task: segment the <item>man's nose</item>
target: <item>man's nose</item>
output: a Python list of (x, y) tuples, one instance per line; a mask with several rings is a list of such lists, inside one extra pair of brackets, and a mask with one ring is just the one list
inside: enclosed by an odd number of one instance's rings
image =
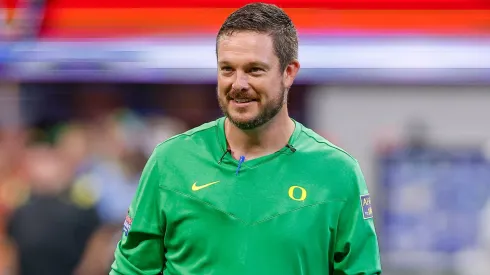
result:
[(248, 75), (242, 72), (237, 71), (236, 73), (236, 77), (234, 82), (232, 85), (232, 89), (238, 91), (245, 90), (249, 88), (248, 79)]

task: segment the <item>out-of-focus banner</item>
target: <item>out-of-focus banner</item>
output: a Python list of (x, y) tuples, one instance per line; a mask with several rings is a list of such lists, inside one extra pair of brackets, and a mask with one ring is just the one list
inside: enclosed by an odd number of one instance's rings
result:
[[(235, 9), (251, 1), (190, 0), (186, 1), (146, 0), (131, 1), (125, 0), (4, 0), (4, 9), (0, 10), (0, 15), (4, 20), (0, 27), (0, 41), (11, 41), (0, 44), (0, 79), (24, 81), (134, 81), (155, 82), (214, 83), (216, 78), (215, 35), (225, 18)], [(364, 83), (368, 82), (381, 83), (490, 83), (490, 0), (283, 0), (265, 1), (281, 6), (289, 13), (299, 30), (301, 43), (299, 56), (302, 66), (299, 81), (310, 83)]]
[[(193, 83), (216, 83), (216, 62), (214, 38), (201, 39), (170, 39), (147, 41), (131, 41), (122, 39), (118, 41), (87, 41), (69, 42), (55, 41), (15, 43), (13, 47), (0, 45), (0, 79), (9, 79), (23, 81), (92, 81), (144, 82)], [(299, 57), (302, 67), (297, 81), (308, 83), (375, 83), (462, 84), (466, 83), (479, 84), (490, 84), (490, 43), (478, 40), (464, 42), (457, 39), (419, 40), (397, 38), (368, 40), (351, 38), (337, 39), (323, 39), (302, 37)]]
[[(490, 1), (485, 0), (284, 0), (263, 1), (273, 3), (286, 10), (302, 33), (317, 33), (368, 34), (376, 33), (385, 34), (429, 34), (452, 35), (477, 35), (490, 33)], [(91, 0), (87, 1), (73, 0), (47, 0), (45, 5), (41, 35), (48, 38), (99, 37), (165, 35), (191, 35), (215, 33), (225, 19), (234, 9), (252, 1), (240, 0), (228, 1), (212, 0), (164, 1), (152, 0), (124, 1), (110, 0)], [(37, 0), (5, 0), (10, 7), (4, 15), (6, 21), (12, 22), (15, 18), (17, 2), (40, 2)]]

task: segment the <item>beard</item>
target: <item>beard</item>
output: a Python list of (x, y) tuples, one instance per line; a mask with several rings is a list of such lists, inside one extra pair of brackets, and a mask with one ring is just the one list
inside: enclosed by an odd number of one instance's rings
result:
[[(287, 90), (283, 84), (281, 84), (280, 90), (276, 97), (272, 98), (264, 105), (260, 109), (258, 114), (254, 117), (245, 121), (239, 119), (230, 114), (228, 110), (229, 102), (230, 99), (228, 94), (220, 98), (219, 91), (218, 92), (218, 102), (221, 109), (225, 117), (227, 117), (234, 125), (240, 129), (245, 130), (251, 130), (259, 127), (265, 124), (274, 118), (280, 111), (287, 102)], [(233, 98), (239, 98), (240, 92), (229, 92), (233, 94)]]

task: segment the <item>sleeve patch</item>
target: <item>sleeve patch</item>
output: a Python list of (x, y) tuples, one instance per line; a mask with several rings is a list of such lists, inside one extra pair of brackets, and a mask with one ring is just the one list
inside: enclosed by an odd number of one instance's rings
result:
[(365, 195), (361, 195), (360, 199), (361, 201), (361, 205), (363, 216), (364, 220), (365, 219), (373, 218), (373, 214), (370, 196), (371, 195), (367, 194)]
[(123, 228), (123, 232), (125, 236), (127, 236), (130, 230), (133, 219), (128, 215), (130, 214), (128, 214), (125, 219)]

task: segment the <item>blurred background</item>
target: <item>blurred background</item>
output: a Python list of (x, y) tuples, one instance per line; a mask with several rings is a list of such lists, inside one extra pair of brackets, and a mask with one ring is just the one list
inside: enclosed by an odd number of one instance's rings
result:
[[(239, 0), (137, 1), (3, 0), (0, 12), (0, 275), (15, 274), (107, 274), (130, 201), (135, 191), (142, 168), (155, 145), (171, 136), (221, 116), (215, 96), (215, 34), (228, 14), (249, 1)], [(301, 72), (290, 94), (289, 107), (291, 116), (349, 152), (359, 160), (372, 196), (385, 274), (489, 275), (490, 268), (490, 0), (277, 0), (268, 2), (277, 4), (289, 12), (299, 31)]]

